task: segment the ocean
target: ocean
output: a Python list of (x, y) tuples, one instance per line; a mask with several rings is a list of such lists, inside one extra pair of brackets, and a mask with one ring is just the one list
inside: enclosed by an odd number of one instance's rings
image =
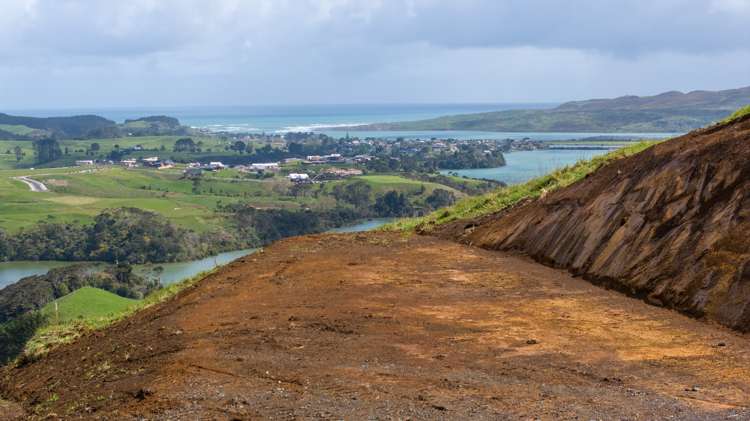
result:
[[(15, 110), (3, 111), (11, 114), (43, 117), (94, 114), (119, 122), (129, 119), (152, 115), (166, 115), (176, 117), (185, 125), (216, 131), (270, 133), (282, 133), (292, 131), (315, 131), (337, 137), (346, 136), (346, 128), (372, 123), (408, 121), (427, 119), (441, 116), (518, 109), (537, 109), (553, 107), (557, 104), (523, 103), (478, 104), (385, 104), (261, 106), (183, 107), (102, 108), (28, 110)], [(563, 140), (605, 135), (607, 133), (514, 133), (470, 131), (361, 131), (349, 130), (349, 136), (392, 138), (400, 137), (413, 138), (448, 137), (459, 139), (481, 138), (485, 139), (528, 138), (539, 140)], [(664, 134), (642, 133), (618, 134), (616, 136), (653, 138), (664, 137)]]

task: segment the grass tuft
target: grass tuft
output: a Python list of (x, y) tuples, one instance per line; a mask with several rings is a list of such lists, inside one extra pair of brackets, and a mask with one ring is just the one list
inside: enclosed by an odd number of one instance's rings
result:
[(750, 105), (748, 105), (737, 110), (731, 115), (722, 121), (721, 123), (728, 123), (735, 120), (745, 116), (750, 115)]

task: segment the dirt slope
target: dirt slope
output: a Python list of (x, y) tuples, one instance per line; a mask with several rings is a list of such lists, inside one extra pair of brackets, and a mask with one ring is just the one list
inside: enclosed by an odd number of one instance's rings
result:
[(674, 308), (694, 316), (704, 316), (743, 331), (750, 329), (750, 117), (727, 125), (697, 131), (663, 143), (632, 157), (615, 162), (576, 184), (548, 195), (542, 199), (473, 221), (461, 221), (442, 228), (438, 235), (453, 238), (485, 248), (503, 250), (519, 250), (546, 264), (567, 269), (590, 280), (645, 298), (652, 303)]
[(378, 418), (419, 419), (679, 419), (750, 419), (750, 339), (740, 334), (594, 286), (563, 271), (504, 253), (486, 251), (431, 237), (404, 237), (398, 234), (352, 234), (295, 238), (282, 241), (260, 253), (235, 262), (169, 302), (150, 309), (118, 325), (52, 351), (42, 360), (1, 372), (0, 393), (20, 403), (31, 414), (90, 419), (355, 419)]

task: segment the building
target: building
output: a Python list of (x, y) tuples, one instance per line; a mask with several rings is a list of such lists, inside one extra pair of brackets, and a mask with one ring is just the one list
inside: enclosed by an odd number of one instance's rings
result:
[(134, 168), (138, 166), (137, 163), (138, 162), (134, 159), (125, 159), (127, 160), (123, 160), (119, 163), (123, 166), (127, 168)]
[(92, 166), (95, 164), (93, 160), (76, 160), (75, 163), (78, 166)]
[(174, 168), (174, 162), (170, 160), (165, 160), (167, 161), (162, 162), (158, 169), (161, 170), (167, 169)]
[(291, 173), (286, 177), (291, 181), (297, 183), (305, 183), (310, 182), (310, 178), (308, 174), (304, 173)]
[(249, 170), (252, 171), (275, 171), (279, 170), (279, 163), (254, 163), (249, 166)]
[(321, 155), (313, 155), (307, 156), (307, 162), (313, 164), (318, 164), (330, 162), (340, 162), (344, 160), (343, 155), (335, 153), (337, 154)]
[(208, 165), (208, 169), (215, 171), (218, 170), (225, 169), (226, 167), (223, 163), (219, 161), (214, 161), (216, 162), (210, 162)]
[(160, 157), (150, 157), (146, 158), (143, 158), (142, 161), (144, 166), (153, 167), (159, 167), (161, 166), (161, 162), (159, 158)]

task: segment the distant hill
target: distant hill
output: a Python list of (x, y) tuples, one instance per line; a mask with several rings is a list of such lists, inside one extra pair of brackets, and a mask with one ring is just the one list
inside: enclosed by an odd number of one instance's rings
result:
[[(0, 124), (7, 126), (14, 126), (17, 130), (4, 130), (12, 134), (14, 138), (22, 139), (27, 138), (39, 137), (53, 134), (61, 138), (86, 138), (96, 134), (103, 134), (117, 130), (117, 124), (113, 121), (94, 115), (86, 115), (66, 117), (56, 117), (40, 118), (34, 117), (14, 116), (6, 114), (0, 114)], [(30, 129), (30, 132), (25, 132), (25, 129)]]
[(190, 128), (181, 125), (176, 118), (164, 116), (154, 116), (125, 121), (122, 125), (97, 115), (86, 115), (63, 117), (48, 117), (44, 118), (20, 116), (16, 116), (0, 113), (0, 139), (25, 140), (31, 140), (43, 137), (54, 136), (60, 139), (81, 139), (112, 138), (124, 136), (184, 135), (190, 133)]
[(569, 102), (552, 109), (540, 110), (515, 110), (448, 116), (419, 121), (395, 123), (382, 123), (356, 127), (365, 130), (471, 130), (517, 132), (686, 132), (725, 118), (739, 107), (750, 104), (750, 87), (719, 91), (695, 91), (687, 93), (672, 91), (653, 96), (627, 96), (611, 99), (597, 99)]

